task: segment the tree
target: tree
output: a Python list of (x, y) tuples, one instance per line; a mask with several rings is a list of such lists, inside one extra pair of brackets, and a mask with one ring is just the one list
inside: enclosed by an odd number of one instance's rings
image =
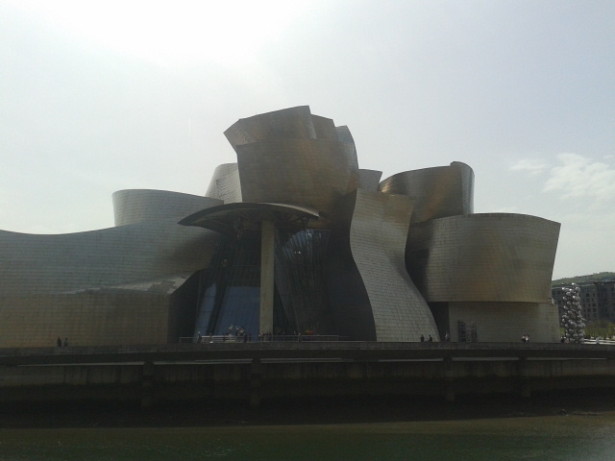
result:
[(585, 320), (582, 314), (582, 308), (580, 300), (580, 287), (573, 283), (572, 286), (563, 288), (563, 306), (562, 325), (564, 329), (564, 335), (568, 341), (577, 343), (581, 342), (584, 336)]

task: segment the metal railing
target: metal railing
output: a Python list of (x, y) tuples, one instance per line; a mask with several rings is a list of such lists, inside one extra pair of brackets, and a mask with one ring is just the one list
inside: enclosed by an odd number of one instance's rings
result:
[(250, 335), (230, 335), (203, 335), (199, 337), (179, 337), (178, 342), (183, 344), (190, 343), (200, 343), (204, 344), (223, 343), (242, 343), (265, 342), (333, 342), (346, 341), (348, 338), (338, 335), (271, 335), (267, 334), (254, 337)]

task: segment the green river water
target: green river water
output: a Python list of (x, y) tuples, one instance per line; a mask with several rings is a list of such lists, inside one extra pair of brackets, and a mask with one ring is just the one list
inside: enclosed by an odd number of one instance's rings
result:
[(186, 427), (30, 428), (0, 428), (0, 461), (110, 460), (183, 460), (248, 460), (252, 461), (293, 460), (383, 460), (387, 461), (416, 460), (426, 461), (537, 460), (577, 461), (582, 458), (597, 461), (615, 460), (615, 411), (582, 414), (464, 419), (440, 421), (406, 421), (367, 423), (256, 425)]

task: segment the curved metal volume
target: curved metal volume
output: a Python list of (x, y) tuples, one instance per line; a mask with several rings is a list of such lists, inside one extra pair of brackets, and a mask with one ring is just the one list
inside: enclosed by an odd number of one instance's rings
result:
[(73, 344), (86, 345), (163, 343), (180, 341), (180, 337), (241, 332), (250, 336), (309, 332), (337, 335), (353, 340), (418, 341), (420, 337), (461, 341), (509, 341), (530, 333), (535, 341), (557, 341), (558, 332), (557, 308), (550, 302), (550, 285), (560, 224), (532, 216), (513, 214), (473, 214), (473, 170), (463, 162), (399, 173), (380, 182), (380, 171), (359, 169), (354, 139), (347, 126), (335, 126), (334, 120), (312, 114), (306, 105), (240, 119), (224, 132), (237, 155), (237, 162), (217, 166), (204, 197), (159, 190), (121, 190), (113, 195), (116, 228), (62, 235), (31, 235), (0, 231), (0, 347), (42, 346), (54, 344), (57, 336), (69, 337)]
[(325, 218), (331, 218), (336, 199), (356, 189), (358, 184), (358, 167), (354, 145), (349, 130), (337, 130), (332, 120), (312, 115), (307, 107), (299, 107), (256, 116), (238, 121), (225, 132), (237, 154), (242, 197), (247, 202), (286, 203), (314, 208)]
[(375, 325), (376, 341), (416, 341), (423, 335), (438, 338), (437, 328), (428, 306), (404, 269), (405, 267), (404, 253), (412, 205), (410, 200), (402, 196), (394, 196), (378, 193), (369, 193), (358, 190), (350, 230), (350, 247), (367, 292)]
[(435, 167), (409, 171), (397, 174), (382, 181), (380, 185), (380, 190), (385, 193), (407, 195), (415, 199), (415, 210), (412, 218), (412, 222), (420, 222), (448, 216), (469, 214), (473, 212), (473, 191), (474, 173), (468, 165), (460, 162), (454, 162), (447, 166)]
[(114, 192), (112, 196), (116, 227), (146, 221), (154, 221), (167, 218), (179, 218), (203, 209), (222, 204), (221, 200), (169, 191), (141, 189), (129, 189)]
[(560, 224), (548, 220), (527, 215), (495, 213), (448, 217), (413, 226), (411, 230), (407, 251), (408, 270), (429, 302), (467, 301), (530, 302), (549, 302), (551, 278)]

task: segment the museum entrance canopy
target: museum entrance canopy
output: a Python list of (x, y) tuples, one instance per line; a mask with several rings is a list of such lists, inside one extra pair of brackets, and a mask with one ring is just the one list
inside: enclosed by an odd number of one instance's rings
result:
[(208, 208), (183, 218), (178, 224), (189, 226), (197, 226), (216, 231), (226, 235), (235, 235), (241, 226), (252, 226), (256, 223), (266, 221), (275, 223), (276, 228), (290, 231), (305, 228), (308, 222), (319, 218), (319, 213), (314, 209), (287, 204), (267, 203), (247, 203), (242, 202), (216, 206)]
[[(247, 242), (245, 235), (255, 231), (260, 233), (260, 270), (258, 274), (258, 333), (262, 336), (274, 333), (275, 259), (275, 238), (276, 230), (292, 233), (305, 229), (310, 220), (318, 219), (319, 215), (316, 211), (308, 208), (284, 204), (260, 203), (233, 203), (205, 209), (181, 220), (179, 224), (202, 227), (219, 232), (234, 240)], [(210, 334), (221, 327), (221, 321), (230, 307), (220, 300), (207, 304), (207, 293), (201, 305), (196, 334), (201, 334), (201, 329)], [(226, 292), (222, 297), (228, 300), (234, 291), (240, 293), (232, 303), (239, 304), (239, 298), (251, 298), (255, 296), (253, 282), (247, 282), (245, 274), (241, 276), (242, 282), (237, 286), (231, 286), (228, 273), (232, 268), (221, 268), (227, 274), (222, 277), (214, 276), (219, 282), (214, 282), (212, 277), (207, 283), (214, 289), (208, 291), (216, 293), (220, 290)], [(238, 258), (232, 258), (235, 264), (244, 268), (242, 272), (256, 272), (244, 269), (250, 266), (249, 259), (255, 259), (246, 256), (253, 252), (249, 251)], [(220, 261), (226, 267), (229, 263), (229, 259), (224, 258)], [(248, 304), (244, 310), (255, 311)], [(221, 298), (213, 294), (212, 298)], [(244, 318), (252, 317), (244, 314)], [(256, 312), (251, 316), (256, 318)], [(246, 330), (242, 325), (241, 330)], [(231, 309), (236, 311), (237, 307)]]

